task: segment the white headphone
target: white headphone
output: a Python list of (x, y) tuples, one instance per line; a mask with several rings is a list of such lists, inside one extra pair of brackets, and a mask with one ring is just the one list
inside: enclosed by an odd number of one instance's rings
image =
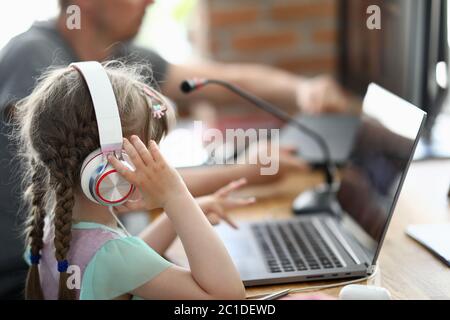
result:
[(84, 193), (90, 200), (96, 203), (107, 206), (114, 206), (121, 205), (129, 199), (134, 190), (134, 186), (127, 181), (111, 166), (107, 160), (107, 154), (113, 154), (132, 170), (135, 170), (128, 156), (123, 152), (122, 148), (123, 138), (119, 112), (113, 89), (111, 83), (105, 70), (100, 63), (94, 61), (73, 63), (70, 66), (77, 70), (82, 76), (88, 87), (94, 108), (97, 121), (100, 143), (100, 148), (90, 153), (84, 161), (81, 168), (81, 186)]

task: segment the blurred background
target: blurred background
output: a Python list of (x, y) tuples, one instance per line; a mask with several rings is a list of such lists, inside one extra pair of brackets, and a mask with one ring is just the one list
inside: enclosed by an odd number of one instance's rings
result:
[[(448, 18), (446, 0), (254, 0), (166, 0), (157, 2), (148, 9), (141, 29), (134, 42), (142, 46), (152, 48), (172, 64), (207, 59), (228, 62), (253, 62), (274, 66), (303, 75), (331, 74), (339, 78), (342, 84), (358, 96), (363, 96), (369, 82), (375, 82), (424, 109), (428, 112), (426, 143), (419, 147), (420, 157), (450, 157), (450, 145), (446, 138), (450, 136), (446, 98), (448, 71)], [(58, 11), (57, 0), (16, 0), (0, 2), (0, 49), (14, 36), (28, 29), (35, 20), (45, 20), (56, 16)], [(219, 127), (241, 126), (245, 127), (276, 126), (277, 122), (253, 109), (231, 106), (222, 110)], [(371, 5), (378, 5), (381, 9), (381, 30), (370, 30), (366, 27), (367, 9)], [(202, 111), (206, 108), (195, 108)]]
[[(336, 74), (338, 50), (337, 42), (338, 14), (338, 0), (321, 0), (317, 1), (303, 0), (285, 0), (281, 1), (269, 0), (222, 1), (214, 0), (166, 0), (157, 2), (148, 9), (141, 29), (135, 40), (137, 44), (154, 50), (171, 63), (184, 63), (190, 61), (209, 59), (227, 62), (251, 62), (267, 64), (305, 75), (313, 75), (321, 73), (329, 73)], [(0, 26), (3, 30), (0, 36), (0, 49), (14, 36), (28, 29), (35, 20), (45, 20), (56, 16), (58, 12), (57, 0), (20, 0), (16, 1), (1, 1), (0, 6)], [(22, 10), (26, 5), (27, 11)]]
[[(196, 58), (200, 55), (223, 61), (245, 61), (267, 63), (293, 71), (312, 74), (335, 71), (337, 60), (337, 48), (338, 0), (281, 0), (247, 0), (243, 1), (233, 0), (224, 1), (216, 0), (165, 0), (156, 2), (148, 10), (136, 42), (140, 45), (154, 49), (170, 62), (179, 63)], [(0, 17), (3, 30), (0, 36), (0, 49), (13, 37), (27, 30), (35, 20), (45, 20), (56, 16), (58, 12), (58, 0), (17, 0), (15, 1), (3, 1), (0, 5)]]

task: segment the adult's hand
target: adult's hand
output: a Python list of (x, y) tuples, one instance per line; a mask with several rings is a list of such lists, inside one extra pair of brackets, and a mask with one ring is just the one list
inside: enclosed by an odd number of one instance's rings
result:
[[(245, 171), (243, 175), (247, 180), (249, 184), (260, 184), (273, 182), (278, 180), (283, 177), (286, 173), (293, 172), (306, 172), (310, 170), (310, 166), (302, 159), (296, 156), (296, 148), (291, 146), (275, 146), (279, 149), (275, 154), (271, 154), (272, 147), (271, 142), (259, 141), (260, 142), (253, 143), (244, 154), (240, 155), (238, 159), (238, 163), (244, 163)], [(277, 163), (278, 169), (275, 174), (267, 175), (262, 174), (262, 168), (266, 168), (270, 166), (261, 162), (261, 155), (265, 156), (270, 155), (271, 163)]]
[(311, 114), (328, 113), (326, 112), (335, 113), (341, 113), (349, 111), (351, 103), (351, 100), (349, 96), (339, 84), (331, 76), (325, 75), (321, 75), (313, 78), (304, 78), (299, 81), (296, 94), (298, 107), (304, 112)]

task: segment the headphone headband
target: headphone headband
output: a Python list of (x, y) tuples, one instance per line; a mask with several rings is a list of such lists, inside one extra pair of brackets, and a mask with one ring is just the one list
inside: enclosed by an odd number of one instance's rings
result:
[(97, 121), (101, 150), (103, 154), (114, 152), (121, 152), (122, 148), (123, 138), (119, 112), (114, 92), (111, 83), (105, 70), (99, 62), (92, 61), (80, 62), (70, 64), (70, 66), (76, 69), (82, 76), (88, 87), (93, 104)]

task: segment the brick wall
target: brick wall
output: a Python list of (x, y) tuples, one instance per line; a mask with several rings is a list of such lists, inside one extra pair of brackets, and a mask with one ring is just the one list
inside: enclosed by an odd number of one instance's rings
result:
[(258, 62), (272, 65), (301, 74), (314, 74), (328, 72), (335, 73), (337, 48), (336, 49), (337, 0), (201, 0), (202, 6), (204, 26), (203, 30), (208, 30), (203, 48), (204, 53), (215, 60), (223, 61)]

